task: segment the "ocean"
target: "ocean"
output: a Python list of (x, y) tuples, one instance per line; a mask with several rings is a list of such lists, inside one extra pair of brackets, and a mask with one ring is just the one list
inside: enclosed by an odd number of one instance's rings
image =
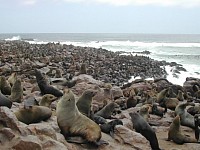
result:
[[(92, 33), (32, 33), (30, 34), (0, 34), (0, 40), (25, 40), (31, 43), (36, 44), (42, 44), (50, 42), (59, 42), (62, 44), (72, 44), (76, 46), (103, 48), (114, 52), (121, 51), (136, 54), (132, 52), (138, 52), (149, 51), (150, 53), (149, 55), (145, 55), (153, 59), (158, 60), (164, 60), (168, 62), (175, 62), (182, 65), (187, 70), (186, 72), (182, 71), (175, 78), (172, 73), (174, 68), (167, 66), (165, 68), (168, 74), (167, 79), (171, 82), (175, 84), (182, 85), (187, 77), (191, 77), (200, 78), (200, 34), (127, 34), (114, 34)], [(130, 81), (134, 79), (133, 77)]]

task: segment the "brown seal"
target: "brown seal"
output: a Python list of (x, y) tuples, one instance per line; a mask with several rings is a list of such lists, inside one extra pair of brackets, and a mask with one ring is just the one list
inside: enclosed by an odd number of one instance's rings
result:
[(61, 91), (48, 84), (45, 77), (39, 70), (35, 69), (35, 73), (36, 79), (42, 95), (47, 94), (51, 94), (57, 97), (61, 97), (63, 95)]
[(78, 100), (76, 104), (77, 107), (80, 112), (88, 117), (90, 117), (92, 99), (96, 94), (98, 92), (90, 89), (88, 89), (84, 91)]
[(9, 76), (8, 81), (12, 87), (13, 85), (17, 79), (17, 73), (13, 72), (15, 73), (13, 73)]
[(7, 106), (5, 107), (11, 108), (12, 106), (12, 101), (8, 100), (10, 99), (8, 98), (4, 95), (1, 93), (1, 89), (0, 92), (0, 106)]
[(142, 105), (144, 106), (140, 107), (139, 114), (143, 117), (146, 122), (148, 122), (150, 116), (149, 113), (149, 106), (147, 105)]
[(45, 94), (44, 96), (43, 94), (41, 101), (40, 99), (39, 105), (42, 106), (50, 107), (51, 103), (56, 100), (58, 99), (58, 98), (51, 94)]
[(194, 103), (185, 102), (180, 104), (176, 107), (175, 111), (175, 115), (179, 115), (180, 117), (180, 119), (181, 125), (190, 127), (194, 129), (195, 127), (194, 120), (194, 116), (193, 116), (186, 111), (186, 106), (190, 105), (193, 106), (194, 106)]
[(57, 105), (56, 113), (58, 125), (61, 131), (61, 132), (65, 137), (67, 139), (71, 136), (80, 136), (87, 140), (85, 141), (96, 143), (97, 141), (98, 143), (101, 138), (101, 130), (99, 126), (93, 121), (81, 113), (79, 111), (76, 105), (76, 103), (74, 95), (72, 91), (68, 89), (64, 89), (64, 94), (59, 101)]
[(102, 108), (102, 109), (95, 113), (95, 115), (100, 116), (106, 119), (110, 119), (112, 114), (113, 114), (113, 112), (119, 109), (119, 105), (114, 102), (112, 102), (108, 104)]
[(194, 116), (196, 114), (200, 114), (200, 104), (198, 103), (199, 104), (195, 104), (195, 106), (193, 106), (187, 109), (187, 112)]
[(178, 114), (174, 119), (170, 126), (168, 133), (168, 140), (171, 140), (178, 144), (191, 143), (197, 143), (197, 140), (193, 138), (186, 136), (185, 135), (181, 133), (180, 126), (180, 117)]
[(11, 93), (11, 87), (9, 83), (6, 79), (5, 76), (1, 76), (0, 79), (0, 89), (2, 93), (2, 94), (6, 95), (10, 95)]
[(50, 118), (52, 114), (52, 111), (48, 108), (44, 106), (31, 106), (28, 108), (22, 108), (15, 112), (15, 114), (18, 120), (26, 124), (37, 123), (41, 121), (42, 121), (46, 120)]
[(157, 94), (157, 98), (156, 102), (159, 103), (163, 101), (165, 99), (168, 92), (168, 88), (164, 89)]
[(180, 101), (184, 101), (184, 93), (180, 90), (178, 90), (177, 99)]
[(21, 79), (17, 79), (14, 83), (11, 89), (11, 92), (10, 99), (12, 102), (16, 102), (21, 103), (23, 98), (23, 88), (21, 83)]
[(152, 128), (144, 119), (141, 115), (135, 112), (131, 113), (128, 114), (131, 116), (131, 120), (133, 124), (133, 126), (136, 132), (137, 132), (144, 136), (150, 143), (152, 149), (155, 150), (162, 150), (159, 147), (159, 145), (156, 134), (154, 130)]
[(179, 100), (176, 98), (167, 98), (164, 103), (165, 107), (172, 110), (175, 110), (176, 106), (179, 104)]

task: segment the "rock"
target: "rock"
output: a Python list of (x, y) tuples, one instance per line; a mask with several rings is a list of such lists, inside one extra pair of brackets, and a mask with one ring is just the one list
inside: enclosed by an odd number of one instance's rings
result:
[(7, 140), (10, 141), (15, 137), (15, 133), (9, 128), (4, 128), (0, 130), (0, 143), (3, 143), (7, 141)]
[(123, 92), (121, 88), (117, 86), (113, 86), (111, 89), (112, 94), (114, 99), (116, 99), (122, 97), (123, 97)]
[(24, 149), (29, 150), (27, 149), (32, 150), (42, 150), (42, 145), (39, 143), (41, 142), (39, 138), (37, 136), (29, 135), (24, 137), (19, 137), (12, 148), (18, 150), (26, 150)]
[(138, 133), (127, 128), (123, 126), (119, 125), (118, 124), (115, 128), (115, 132), (114, 137), (116, 140), (122, 144), (128, 144), (132, 146), (137, 149), (146, 150), (151, 150), (151, 147), (148, 140), (139, 133)]
[(0, 124), (1, 124), (5, 127), (11, 128), (11, 129), (15, 130), (20, 131), (19, 127), (18, 126), (18, 120), (14, 114), (9, 108), (5, 107), (0, 107)]
[(31, 124), (27, 127), (30, 131), (36, 135), (45, 135), (51, 137), (52, 139), (56, 139), (56, 133), (54, 129), (49, 125), (46, 123), (39, 123), (37, 124)]

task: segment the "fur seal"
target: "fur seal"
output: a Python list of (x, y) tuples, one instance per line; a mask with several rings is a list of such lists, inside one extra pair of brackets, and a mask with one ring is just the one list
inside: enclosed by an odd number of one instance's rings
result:
[(116, 125), (123, 125), (123, 123), (120, 119), (117, 119), (113, 120), (107, 123), (100, 125), (101, 131), (103, 132), (111, 135), (111, 137), (114, 137), (114, 129)]
[(186, 136), (181, 133), (180, 126), (180, 117), (178, 114), (174, 119), (170, 126), (168, 133), (168, 138), (169, 142), (171, 140), (178, 144), (191, 143), (197, 143), (197, 140), (193, 138)]
[(12, 101), (8, 100), (10, 99), (8, 98), (4, 95), (1, 93), (1, 89), (0, 92), (0, 106), (7, 106), (5, 107), (11, 108), (12, 106)]
[(136, 132), (137, 132), (144, 136), (150, 143), (152, 149), (155, 150), (162, 150), (159, 147), (159, 145), (156, 134), (154, 130), (152, 128), (144, 119), (141, 115), (135, 112), (129, 113), (130, 117), (131, 115), (131, 120), (134, 128)]
[(21, 84), (21, 79), (17, 79), (14, 83), (11, 89), (11, 93), (10, 98), (12, 102), (16, 102), (21, 103), (23, 98), (23, 88)]
[(13, 85), (17, 79), (17, 73), (13, 72), (15, 73), (13, 73), (9, 76), (8, 81), (12, 87)]
[(57, 97), (59, 97), (63, 96), (63, 93), (59, 90), (48, 84), (45, 78), (39, 70), (35, 69), (35, 73), (36, 79), (42, 95), (47, 94), (51, 94)]
[(110, 119), (112, 114), (113, 114), (113, 112), (117, 110), (118, 108), (119, 110), (119, 105), (114, 102), (112, 102), (110, 103), (105, 106), (100, 110), (93, 115), (95, 115), (100, 116), (106, 119)]
[(72, 91), (68, 89), (64, 89), (64, 94), (60, 99), (57, 105), (56, 114), (57, 118), (57, 122), (62, 134), (64, 135), (67, 140), (69, 137), (70, 136), (79, 136), (83, 137), (86, 141), (94, 143), (98, 143), (100, 141), (101, 137), (101, 130), (99, 126), (93, 121), (81, 113), (79, 111), (76, 105), (75, 99), (74, 95)]
[(199, 126), (200, 128), (200, 114), (196, 114), (194, 117), (195, 127), (195, 137), (197, 141), (199, 141), (199, 137), (200, 131)]
[(184, 101), (184, 93), (180, 90), (178, 90), (178, 93), (176, 98), (180, 101)]
[(139, 101), (140, 100), (134, 97), (136, 96), (129, 96), (126, 102), (127, 108), (135, 107), (138, 103)]
[(0, 79), (0, 89), (2, 93), (2, 94), (7, 95), (11, 95), (11, 87), (7, 80), (6, 80), (5, 76), (1, 76)]
[(160, 103), (165, 99), (168, 92), (168, 88), (164, 89), (157, 94), (157, 98), (156, 102), (159, 103)]
[(77, 107), (80, 112), (88, 117), (90, 117), (92, 99), (96, 94), (98, 92), (90, 89), (88, 89), (84, 91), (78, 100), (76, 104)]
[(37, 123), (41, 121), (44, 121), (50, 118), (52, 114), (52, 111), (48, 108), (44, 106), (31, 106), (28, 108), (22, 108), (15, 112), (15, 114), (18, 120), (26, 124)]
[(190, 114), (185, 110), (186, 108), (186, 106), (190, 105), (194, 106), (194, 103), (190, 103), (186, 102), (185, 104), (185, 102), (180, 104), (176, 107), (175, 111), (175, 115), (179, 115), (180, 117), (180, 119), (181, 125), (190, 127), (194, 129), (195, 127), (194, 120), (194, 116), (193, 116)]
[(179, 100), (176, 98), (168, 98), (165, 100), (164, 100), (163, 104), (164, 102), (164, 107), (169, 108), (167, 109), (175, 110), (176, 106), (179, 104)]
[(139, 114), (143, 117), (146, 122), (148, 122), (150, 116), (149, 113), (149, 106), (145, 105), (144, 104), (141, 108), (140, 106)]
[(163, 117), (163, 116), (165, 112), (164, 108), (163, 110), (159, 108), (157, 104), (154, 103), (152, 106), (152, 114), (162, 117)]
[(51, 94), (45, 94), (44, 96), (43, 94), (41, 101), (40, 99), (39, 105), (42, 106), (50, 107), (51, 103), (56, 100), (58, 99), (58, 98)]

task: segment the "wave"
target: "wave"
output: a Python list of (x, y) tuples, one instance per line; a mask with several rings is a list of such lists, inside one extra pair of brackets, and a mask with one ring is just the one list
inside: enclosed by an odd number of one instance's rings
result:
[(75, 42), (68, 41), (64, 42), (60, 42), (64, 44), (69, 44), (69, 43), (82, 46), (82, 45), (94, 47), (105, 47), (109, 46), (120, 47), (128, 46), (137, 47), (186, 47), (184, 48), (191, 47), (200, 47), (200, 43), (167, 43), (161, 42), (163, 43), (153, 42), (143, 42), (133, 41), (135, 42), (129, 41), (98, 41), (82, 42)]
[(9, 41), (21, 40), (21, 37), (19, 36), (14, 36), (11, 38), (7, 38), (4, 40)]

